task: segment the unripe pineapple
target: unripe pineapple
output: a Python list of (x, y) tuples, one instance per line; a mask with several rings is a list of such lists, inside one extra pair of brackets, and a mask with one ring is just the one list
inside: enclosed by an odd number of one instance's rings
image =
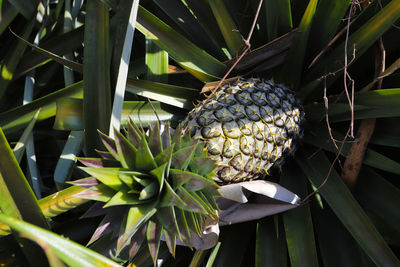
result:
[(297, 139), (302, 137), (301, 123), (305, 117), (300, 102), (289, 88), (271, 81), (264, 81), (258, 78), (245, 79), (241, 78), (234, 82), (225, 84), (209, 98), (205, 100), (189, 113), (183, 124), (185, 128), (190, 129), (191, 136), (205, 141), (207, 150), (210, 158), (216, 161), (218, 165), (215, 180), (222, 184), (240, 182), (257, 178), (266, 174), (274, 166), (281, 166), (287, 156), (295, 151)]

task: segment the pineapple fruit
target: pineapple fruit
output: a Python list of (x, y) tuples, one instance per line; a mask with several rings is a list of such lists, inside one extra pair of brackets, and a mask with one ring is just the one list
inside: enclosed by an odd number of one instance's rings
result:
[(191, 111), (183, 123), (184, 127), (190, 130), (190, 134), (196, 139), (205, 141), (209, 157), (217, 162), (218, 166), (215, 171), (217, 175), (215, 179), (218, 183), (223, 184), (245, 181), (265, 176), (272, 167), (280, 167), (288, 155), (296, 151), (296, 144), (303, 134), (301, 127), (304, 117), (304, 113), (301, 104), (290, 89), (280, 84), (256, 78), (246, 79), (240, 78), (234, 82), (224, 84), (211, 96)]

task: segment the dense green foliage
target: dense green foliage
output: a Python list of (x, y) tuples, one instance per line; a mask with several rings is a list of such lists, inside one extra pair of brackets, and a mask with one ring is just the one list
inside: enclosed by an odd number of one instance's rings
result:
[[(119, 133), (112, 130), (128, 127), (128, 116), (141, 128), (157, 121), (169, 121), (173, 128), (183, 119), (196, 101), (203, 99), (202, 90), (214, 88), (234, 64), (243, 51), (247, 52), (229, 74), (228, 78), (239, 76), (272, 79), (293, 89), (301, 100), (305, 111), (304, 137), (296, 153), (281, 169), (271, 173), (268, 179), (278, 183), (299, 195), (305, 201), (296, 209), (258, 220), (222, 227), (218, 244), (210, 250), (195, 251), (183, 246), (177, 246), (175, 257), (171, 256), (166, 243), (162, 241), (157, 256), (165, 266), (372, 266), (399, 266), (400, 232), (400, 214), (397, 206), (400, 201), (400, 156), (400, 105), (399, 44), (400, 0), (362, 1), (338, 0), (264, 0), (258, 14), (259, 0), (142, 0), (96, 0), (78, 1), (0, 0), (0, 235), (0, 264), (27, 266), (115, 266), (129, 262), (129, 255), (115, 253), (115, 244), (110, 242), (112, 231), (85, 247), (103, 219), (96, 211), (88, 200), (79, 196), (85, 189), (68, 183), (86, 176), (75, 157), (99, 157), (96, 151), (105, 149), (102, 141), (113, 140), (99, 137), (98, 130), (123, 141)], [(148, 250), (144, 244), (133, 258), (133, 266), (153, 266), (154, 248)], [(157, 232), (155, 225), (149, 225), (148, 237)]]

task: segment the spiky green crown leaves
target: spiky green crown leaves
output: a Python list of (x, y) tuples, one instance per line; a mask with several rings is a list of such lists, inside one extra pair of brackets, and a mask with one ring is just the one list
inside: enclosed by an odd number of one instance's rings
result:
[[(130, 244), (129, 256), (133, 257), (143, 240), (147, 239), (152, 257), (156, 261), (161, 235), (166, 241), (170, 252), (174, 254), (177, 239), (189, 245), (193, 233), (200, 235), (203, 229), (204, 219), (217, 219), (217, 212), (218, 208), (215, 202), (215, 196), (219, 195), (217, 190), (218, 186), (213, 180), (215, 166), (215, 162), (207, 158), (207, 154), (202, 143), (187, 136), (181, 136), (181, 129), (176, 129), (172, 135), (169, 126), (165, 124), (165, 130), (161, 133), (159, 124), (149, 128), (148, 135), (131, 121), (123, 136), (118, 130), (114, 131), (114, 139), (102, 133), (99, 133), (107, 151), (97, 151), (102, 158), (82, 158), (78, 159), (86, 166), (80, 168), (91, 176), (72, 183), (87, 188), (79, 197), (105, 202), (102, 206), (105, 216), (89, 243), (93, 242), (103, 235), (119, 228), (119, 235), (117, 243), (117, 253)], [(124, 218), (124, 222), (116, 223), (117, 218)]]

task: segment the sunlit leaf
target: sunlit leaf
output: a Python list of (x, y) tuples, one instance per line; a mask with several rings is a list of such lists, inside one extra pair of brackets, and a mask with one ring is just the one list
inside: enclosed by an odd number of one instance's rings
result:
[(315, 186), (319, 186), (328, 177), (326, 184), (320, 190), (321, 195), (328, 203), (336, 215), (349, 231), (360, 246), (373, 261), (379, 265), (396, 265), (400, 264), (399, 260), (396, 257), (365, 213), (361, 208), (335, 170), (330, 169), (331, 164), (323, 152), (319, 151), (312, 156), (308, 161), (306, 161), (307, 155), (302, 155), (296, 158), (300, 166)]
[(116, 267), (120, 265), (101, 255), (81, 245), (66, 238), (28, 223), (13, 218), (4, 214), (0, 214), (0, 221), (9, 225), (12, 229), (17, 231), (35, 242), (42, 243), (42, 242), (52, 248), (59, 258), (71, 266), (114, 266)]
[(99, 1), (88, 1), (86, 6), (85, 27), (84, 65), (84, 103), (83, 108), (84, 112), (85, 142), (85, 151), (87, 155), (95, 155), (94, 148), (100, 148), (102, 144), (98, 136), (97, 131), (108, 132), (111, 112), (110, 68), (110, 63), (108, 59), (109, 47), (109, 12), (106, 5)]
[(151, 39), (159, 46), (170, 54), (170, 56), (193, 75), (203, 81), (217, 80), (217, 77), (221, 77), (226, 68), (223, 64), (211, 56), (205, 51), (200, 49), (159, 19), (142, 7), (139, 7), (137, 28), (147, 37)]

